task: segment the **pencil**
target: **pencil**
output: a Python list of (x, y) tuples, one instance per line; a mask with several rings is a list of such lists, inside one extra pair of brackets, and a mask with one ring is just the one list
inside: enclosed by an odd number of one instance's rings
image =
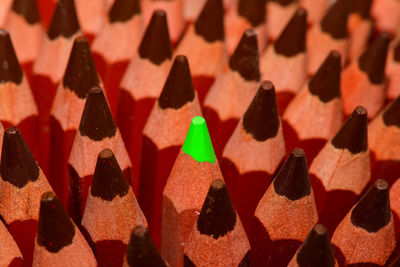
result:
[(186, 55), (191, 63), (191, 71), (192, 73), (194, 86), (199, 96), (200, 103), (203, 103), (206, 94), (214, 82), (217, 75), (221, 70), (226, 59), (225, 35), (224, 31), (223, 2), (222, 0), (207, 0), (197, 20), (189, 26), (185, 33), (176, 50), (175, 54), (180, 55)]
[(93, 175), (95, 168), (96, 161), (99, 152), (106, 148), (112, 149), (128, 182), (133, 188), (137, 188), (138, 183), (137, 176), (134, 181), (131, 172), (131, 163), (119, 131), (113, 119), (103, 91), (100, 87), (96, 86), (91, 88), (88, 94), (78, 130), (75, 136), (68, 161), (68, 167), (70, 179), (69, 189), (71, 193), (71, 199), (69, 209), (69, 213), (74, 220), (79, 223), (83, 214), (89, 187), (92, 183)]
[(343, 121), (343, 115), (340, 94), (341, 56), (338, 51), (331, 51), (312, 78), (303, 87), (289, 104), (286, 109), (283, 115), (283, 128), (285, 136), (286, 146), (287, 151), (291, 151), (295, 147), (300, 147), (306, 151), (309, 162), (312, 162), (314, 158), (327, 141), (334, 136), (340, 128)]
[[(400, 196), (399, 198), (400, 190), (400, 179), (397, 179), (392, 185), (390, 188), (389, 192), (390, 204), (392, 212), (393, 219), (395, 227), (395, 234), (396, 240), (399, 238), (400, 234), (399, 224), (400, 222)], [(398, 250), (398, 246), (396, 244), (396, 250)]]
[(135, 227), (132, 231), (129, 242), (126, 255), (124, 262), (123, 267), (165, 267), (167, 266), (159, 253), (148, 232), (146, 228), (140, 225)]
[(184, 246), (188, 239), (202, 206), (211, 182), (215, 179), (223, 179), (221, 174), (204, 118), (200, 117), (194, 117), (181, 150), (176, 160), (163, 192), (161, 239), (161, 253), (166, 262), (171, 266), (183, 266), (183, 254)]
[(48, 28), (52, 18), (53, 13), (55, 9), (57, 2), (57, 0), (37, 0), (37, 2), (41, 19), (46, 29)]
[(82, 220), (82, 225), (87, 231), (94, 246), (97, 258), (98, 266), (122, 266), (124, 254), (125, 255), (131, 231), (135, 226), (140, 225), (148, 226), (146, 220), (143, 214), (136, 199), (131, 187), (129, 186), (113, 153), (110, 149), (104, 149), (99, 153), (93, 177), (93, 182), (89, 189), (89, 192)]
[(390, 209), (389, 192), (389, 186), (387, 182), (379, 179), (373, 185), (358, 202), (346, 216), (338, 226), (333, 234), (331, 242), (335, 247), (335, 252), (338, 262), (341, 266), (344, 264), (348, 265), (352, 264), (359, 265), (368, 264), (376, 266), (384, 266), (386, 262), (393, 250), (396, 244), (393, 220)]
[(200, 0), (196, 1), (188, 0), (183, 0), (183, 17), (185, 22), (187, 22), (191, 23), (195, 21), (201, 12), (204, 7), (204, 6), (207, 1), (208, 0)]
[(306, 10), (302, 8), (298, 8), (290, 19), (288, 23), (283, 30), (281, 34), (274, 44), (268, 47), (265, 52), (261, 55), (260, 62), (260, 68), (262, 80), (270, 80), (274, 82), (276, 88), (278, 109), (282, 115), (287, 105), (297, 93), (306, 81), (307, 73), (306, 65), (307, 61), (306, 54), (306, 46), (307, 14)]
[(374, 0), (371, 11), (373, 17), (375, 21), (375, 27), (381, 32), (388, 32), (395, 35), (398, 26), (400, 22), (400, 3), (396, 0), (384, 0), (378, 1)]
[(107, 0), (95, 0), (77, 1), (75, 0), (77, 15), (81, 26), (82, 32), (89, 41), (91, 43), (96, 35), (99, 33), (106, 22), (107, 13), (108, 9), (107, 4)]
[(67, 166), (68, 158), (70, 154), (76, 132), (78, 129), (86, 98), (91, 87), (100, 85), (100, 80), (90, 50), (89, 44), (86, 38), (81, 35), (75, 38), (64, 76), (58, 87), (50, 114), (51, 146), (50, 155), (50, 175), (49, 180), (60, 202), (66, 207), (68, 206), (69, 196), (69, 179)]
[(0, 26), (3, 27), (8, 14), (11, 8), (13, 1), (14, 0), (5, 0), (0, 2)]
[(204, 101), (203, 110), (211, 132), (216, 154), (220, 156), (225, 145), (232, 133), (239, 120), (243, 115), (254, 96), (257, 90), (258, 83), (260, 79), (259, 62), (259, 58), (257, 42), (257, 34), (256, 30), (246, 30), (243, 34), (242, 38), (235, 51), (224, 68), (223, 72), (219, 74), (215, 82), (208, 92)]
[(142, 33), (142, 20), (139, 0), (115, 0), (108, 14), (108, 20), (93, 41), (91, 48), (96, 65), (104, 83), (104, 85), (113, 115), (117, 116), (119, 85), (125, 71), (131, 59), (136, 52)]
[(341, 82), (341, 89), (343, 109), (345, 116), (348, 116), (357, 105), (363, 105), (368, 111), (368, 118), (370, 119), (374, 118), (383, 106), (386, 98), (385, 87), (386, 83), (385, 74), (386, 57), (390, 38), (389, 34), (381, 33), (375, 39), (372, 43), (357, 60), (346, 67), (343, 71)]
[(252, 249), (251, 258), (251, 264), (255, 266), (287, 266), (291, 259), (314, 225), (318, 220), (317, 210), (315, 204), (313, 191), (310, 185), (308, 170), (304, 151), (299, 148), (295, 148), (289, 155), (286, 161), (261, 199), (255, 211), (252, 228), (252, 233), (250, 240)]
[(187, 134), (192, 118), (201, 115), (201, 110), (198, 98), (193, 86), (188, 62), (186, 56), (177, 56), (175, 59), (158, 101), (154, 105), (143, 131), (143, 139), (142, 160), (140, 176), (140, 195), (139, 200), (143, 211), (150, 224), (150, 233), (156, 245), (160, 245), (161, 227), (162, 201), (162, 193), (172, 168)]
[(33, 156), (17, 128), (10, 127), (5, 130), (4, 135), (2, 149), (0, 169), (1, 176), (0, 183), (0, 191), (3, 192), (0, 196), (0, 213), (9, 231), (12, 235), (19, 247), (24, 257), (24, 261), (26, 265), (30, 266), (32, 261), (35, 235), (37, 231), (40, 201), (41, 195), (45, 192), (51, 190), (51, 188), (47, 181), (45, 176), (36, 162)]
[(330, 0), (299, 0), (299, 2), (300, 6), (307, 10), (307, 19), (308, 25), (312, 26), (320, 21), (323, 17), (328, 7), (329, 1)]
[(398, 39), (392, 46), (389, 53), (387, 62), (387, 66), (385, 74), (386, 74), (388, 79), (387, 94), (387, 98), (390, 100), (394, 100), (399, 94), (400, 96), (400, 78), (398, 74), (400, 70), (400, 39)]
[(212, 181), (199, 215), (191, 233), (185, 245), (184, 252), (184, 266), (244, 266), (250, 266), (250, 245), (245, 232), (231, 200), (227, 189), (223, 181), (218, 179)]
[(335, 228), (340, 222), (355, 203), (371, 179), (370, 162), (370, 153), (368, 148), (367, 129), (367, 110), (362, 107), (357, 107), (333, 138), (326, 144), (318, 154), (311, 165), (309, 170), (313, 189), (320, 217), (320, 221), (327, 227), (331, 234)]
[(0, 265), (2, 266), (23, 267), (24, 265), (23, 258), (21, 252), (10, 233), (8, 231), (4, 224), (0, 221), (0, 240), (2, 244), (2, 246), (0, 249)]
[(86, 242), (84, 237), (74, 223), (68, 216), (62, 205), (53, 192), (45, 192), (42, 196), (40, 202), (40, 211), (34, 253), (34, 258), (32, 266), (72, 266), (76, 267), (83, 266), (97, 266), (96, 260), (90, 247)]
[[(151, 110), (156, 100), (160, 94), (172, 63), (172, 49), (168, 31), (166, 13), (161, 10), (156, 10), (146, 30), (138, 50), (138, 53), (134, 55), (121, 81), (117, 120), (120, 130), (133, 164), (133, 172), (135, 176), (139, 176), (142, 146), (142, 132)], [(151, 77), (149, 79), (149, 73), (151, 73)]]
[(273, 43), (278, 39), (298, 8), (299, 6), (298, 0), (271, 0), (267, 1), (263, 0), (266, 4), (266, 19), (265, 23), (268, 36), (268, 40)]
[(285, 156), (285, 143), (283, 135), (282, 128), (276, 104), (275, 91), (273, 84), (268, 81), (263, 81), (260, 86), (253, 100), (242, 118), (238, 124), (223, 151), (221, 162), (221, 169), (233, 202), (241, 219), (244, 228), (250, 237), (251, 231), (251, 225), (254, 213), (258, 203), (270, 184), (272, 178), (279, 166)]

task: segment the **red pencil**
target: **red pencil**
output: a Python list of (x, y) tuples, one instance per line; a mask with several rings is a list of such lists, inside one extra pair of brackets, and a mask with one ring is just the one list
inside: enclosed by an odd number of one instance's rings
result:
[(86, 38), (82, 36), (78, 36), (75, 40), (71, 52), (68, 64), (62, 81), (58, 87), (57, 91), (50, 114), (51, 139), (50, 176), (50, 182), (61, 203), (66, 207), (68, 206), (69, 196), (69, 181), (67, 164), (76, 132), (78, 129), (85, 103), (85, 100), (90, 90), (93, 86), (100, 85), (99, 77), (90, 51), (89, 44)]
[(330, 0), (299, 0), (300, 3), (299, 3), (301, 7), (305, 8), (307, 11), (307, 19), (308, 25), (312, 26), (320, 21), (324, 15), (328, 7), (329, 1)]
[(269, 1), (263, 1), (266, 2), (266, 31), (268, 36), (268, 40), (273, 43), (278, 39), (298, 8), (299, 6), (298, 0), (271, 0)]
[(24, 266), (23, 257), (20, 250), (15, 242), (13, 238), (5, 226), (1, 221), (0, 224), (0, 240), (2, 244), (2, 245), (0, 249), (0, 266), (22, 267)]
[(106, 22), (108, 7), (107, 0), (84, 0), (86, 1), (75, 0), (77, 14), (81, 27), (82, 31), (85, 36), (89, 40), (90, 44), (94, 38), (102, 29)]
[(57, 0), (37, 0), (40, 16), (46, 29), (48, 28), (52, 18), (53, 13), (57, 4)]
[(397, 98), (400, 94), (400, 77), (398, 74), (400, 71), (400, 39), (398, 39), (393, 45), (390, 50), (388, 58), (386, 71), (385, 73), (388, 79), (387, 96), (388, 100), (393, 100)]
[(85, 209), (82, 220), (82, 225), (88, 233), (91, 240), (94, 244), (94, 248), (99, 266), (122, 266), (124, 254), (125, 255), (131, 231), (135, 226), (140, 225), (148, 226), (146, 220), (137, 202), (131, 187), (129, 186), (115, 157), (110, 149), (104, 149), (98, 155), (96, 167), (94, 172), (92, 185), (90, 187)]
[(375, 26), (379, 31), (384, 32), (388, 32), (394, 34), (397, 32), (400, 21), (400, 2), (396, 0), (374, 0), (371, 11), (372, 15), (375, 20)]

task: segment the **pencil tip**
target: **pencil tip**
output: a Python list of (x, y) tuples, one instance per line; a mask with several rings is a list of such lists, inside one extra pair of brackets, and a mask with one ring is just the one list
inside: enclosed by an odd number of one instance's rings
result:
[(385, 75), (384, 71), (385, 69), (388, 46), (390, 41), (390, 35), (387, 33), (380, 33), (375, 39), (372, 44), (368, 47), (360, 57), (358, 63), (359, 61), (359, 68), (367, 74), (370, 81), (374, 84), (379, 84), (383, 83)]
[(201, 36), (209, 43), (217, 41), (222, 41), (225, 39), (224, 28), (224, 23), (223, 19), (224, 17), (223, 13), (224, 11), (223, 4), (223, 0), (207, 0), (207, 1), (199, 16), (194, 24), (194, 27), (197, 34)]
[(316, 224), (313, 228), (308, 235), (300, 248), (296, 258), (299, 267), (320, 267), (318, 266), (335, 267), (335, 260), (327, 230), (322, 224)]
[(354, 226), (362, 228), (371, 233), (376, 232), (386, 226), (390, 222), (391, 216), (390, 204), (389, 195), (389, 186), (387, 182), (379, 178), (364, 196), (363, 196), (351, 211), (351, 221)]
[[(296, 0), (269, 0), (270, 2), (275, 2), (282, 6), (287, 6), (293, 3), (295, 3), (298, 1)], [(268, 0), (264, 0), (264, 1), (268, 1)]]
[(40, 22), (40, 19), (37, 5), (36, 0), (14, 0), (13, 2), (12, 9), (14, 12), (24, 17), (27, 23), (32, 25)]
[(38, 225), (37, 242), (39, 246), (45, 247), (48, 252), (56, 253), (62, 249), (62, 248), (72, 244), (75, 233), (75, 228), (72, 222), (58, 199), (54, 193), (49, 191), (43, 194), (41, 198), (39, 218)]
[(286, 161), (275, 178), (273, 182), (274, 187), (275, 191), (278, 195), (284, 196), (289, 199), (293, 201), (300, 199), (311, 194), (311, 189), (308, 170), (305, 153), (301, 148), (294, 148), (288, 157)]
[(157, 249), (146, 228), (140, 225), (135, 227), (132, 232), (128, 246), (126, 256), (127, 262), (130, 267), (140, 267), (147, 266), (162, 267), (166, 267), (165, 263), (161, 257)]
[(276, 136), (278, 132), (280, 124), (276, 101), (276, 98), (274, 86), (271, 81), (263, 81), (260, 86), (249, 107), (245, 113), (243, 119), (243, 127), (246, 132), (252, 135), (254, 139), (261, 142)]
[(370, 10), (372, 2), (372, 0), (352, 0), (353, 2), (352, 8), (352, 12), (355, 13), (359, 14), (362, 18), (366, 19), (370, 18)]
[(206, 161), (210, 163), (215, 163), (216, 158), (211, 140), (206, 123), (205, 118), (198, 116), (193, 118), (182, 148), (183, 152), (193, 157), (196, 161), (201, 162)]
[(224, 182), (220, 179), (215, 179), (211, 184), (204, 203), (201, 210), (197, 223), (197, 230), (202, 234), (206, 235), (211, 236), (215, 239), (224, 236), (233, 230), (236, 224), (237, 216), (227, 189)]
[(123, 173), (113, 153), (110, 149), (104, 149), (99, 153), (93, 177), (93, 181), (90, 190), (91, 195), (102, 199), (107, 201), (111, 201), (117, 196), (123, 197), (127, 194), (129, 190), (129, 186)]
[(287, 57), (291, 57), (296, 55), (300, 53), (304, 53), (305, 51), (306, 34), (307, 28), (307, 11), (303, 8), (298, 8), (287, 25), (282, 32), (278, 39), (275, 43), (274, 46), (276, 53), (283, 55)]
[(66, 39), (72, 36), (80, 30), (80, 27), (76, 12), (74, 0), (59, 0), (56, 5), (50, 25), (48, 31), (48, 37), (53, 40), (60, 36), (64, 36)]
[(168, 59), (172, 59), (172, 49), (168, 30), (166, 14), (163, 10), (155, 10), (150, 21), (146, 30), (139, 48), (139, 54), (141, 58), (145, 58), (157, 65), (159, 65)]
[(383, 116), (383, 121), (386, 126), (395, 126), (399, 128), (400, 128), (400, 96), (398, 96), (388, 107), (383, 113), (382, 118)]
[(9, 31), (2, 29), (0, 31), (0, 84), (5, 84), (3, 83), (11, 82), (15, 84), (20, 84), (22, 81), (23, 73), (16, 55), (10, 36)]
[(251, 25), (254, 28), (263, 23), (264, 23), (266, 15), (265, 2), (267, 1), (263, 0), (239, 0), (238, 7), (238, 14), (246, 19)]
[(353, 154), (355, 154), (366, 151), (368, 146), (367, 143), (367, 127), (368, 123), (367, 118), (367, 111), (363, 106), (359, 106), (355, 108), (355, 109), (340, 129), (333, 138), (331, 142), (334, 147), (338, 149), (346, 149)]
[(91, 88), (87, 97), (80, 124), (79, 129), (81, 136), (87, 136), (91, 139), (96, 141), (100, 141), (107, 137), (111, 137), (115, 136), (117, 129), (107, 102), (103, 91), (100, 87), (96, 86)]
[(179, 109), (187, 103), (193, 101), (195, 96), (195, 93), (192, 81), (189, 65), (186, 56), (178, 55), (175, 59), (168, 76), (158, 101), (160, 108), (164, 109), (168, 108)]
[(78, 36), (75, 40), (71, 51), (68, 63), (63, 80), (64, 87), (76, 93), (79, 98), (86, 98), (89, 91), (93, 86), (99, 85), (100, 82), (94, 61), (91, 53), (89, 44), (87, 40), (84, 36)]
[(329, 34), (335, 39), (342, 39), (347, 38), (348, 34), (347, 27), (347, 22), (349, 11), (348, 0), (337, 0), (328, 10), (323, 18), (321, 22), (321, 30)]
[(257, 31), (253, 29), (245, 31), (237, 47), (233, 54), (229, 60), (229, 64), (230, 68), (234, 71), (238, 71), (241, 76), (246, 80), (250, 81), (251, 80), (259, 81), (260, 77), (259, 64), (259, 59), (257, 39)]
[(39, 177), (39, 168), (32, 154), (24, 140), (18, 128), (14, 127), (10, 127), (5, 130), (3, 140), (0, 170), (2, 179), (10, 183), (19, 188), (23, 188), (29, 181), (35, 182)]
[(398, 41), (396, 46), (395, 46), (393, 55), (394, 59), (396, 62), (400, 62), (400, 41)]
[(308, 85), (310, 93), (317, 96), (322, 102), (326, 103), (336, 98), (340, 98), (340, 86), (341, 64), (341, 54), (335, 50), (331, 51), (325, 60), (321, 65), (318, 70), (311, 79)]
[(111, 8), (108, 15), (110, 23), (119, 22), (125, 22), (131, 19), (134, 15), (139, 14), (141, 13), (141, 9), (140, 7), (139, 0), (115, 0), (114, 3)]

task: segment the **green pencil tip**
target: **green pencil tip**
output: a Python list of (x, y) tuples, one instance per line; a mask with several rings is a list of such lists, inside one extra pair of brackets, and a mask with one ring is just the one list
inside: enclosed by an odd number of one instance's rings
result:
[(186, 138), (182, 147), (184, 153), (191, 155), (196, 161), (201, 162), (208, 161), (206, 162), (214, 163), (216, 159), (210, 136), (208, 130), (205, 119), (202, 117), (198, 116), (193, 118), (189, 129)]

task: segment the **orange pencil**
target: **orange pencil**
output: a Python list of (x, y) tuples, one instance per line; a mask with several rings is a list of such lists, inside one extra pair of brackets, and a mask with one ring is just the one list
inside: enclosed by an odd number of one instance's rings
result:
[(11, 8), (11, 6), (13, 2), (13, 0), (2, 0), (4, 1), (0, 1), (0, 27), (4, 27), (4, 24), (9, 12)]
[(388, 100), (393, 100), (397, 98), (400, 94), (400, 75), (397, 74), (400, 73), (400, 38), (391, 48), (389, 54), (387, 64), (386, 73), (385, 73), (388, 79), (387, 96)]
[(209, 89), (214, 82), (217, 75), (222, 69), (223, 65), (226, 61), (225, 36), (224, 32), (223, 9), (223, 4), (222, 0), (207, 0), (205, 5), (196, 21), (192, 24), (189, 27), (178, 46), (175, 53), (178, 55), (186, 55), (191, 65), (191, 70), (194, 85), (199, 96), (200, 103), (203, 103), (205, 97)]
[(225, 30), (226, 44), (228, 55), (232, 55), (240, 42), (242, 36), (244, 31), (248, 29), (254, 28), (258, 35), (257, 39), (259, 52), (263, 51), (266, 45), (267, 41), (267, 34), (265, 22), (266, 13), (265, 4), (265, 0), (238, 0), (227, 12), (225, 18)]
[(199, 0), (195, 1), (189, 0), (183, 0), (183, 17), (186, 22), (191, 22), (195, 21), (202, 10), (207, 0)]
[(371, 13), (375, 21), (375, 26), (379, 31), (384, 32), (388, 32), (392, 34), (396, 33), (398, 29), (398, 25), (400, 24), (400, 2), (397, 0), (374, 0), (372, 6)]
[(247, 234), (250, 236), (251, 232), (251, 225), (254, 213), (258, 203), (268, 187), (274, 175), (285, 155), (285, 143), (283, 135), (282, 128), (277, 108), (274, 87), (272, 83), (268, 81), (263, 81), (254, 98), (223, 150), (221, 162), (221, 169), (229, 191), (231, 192), (232, 200), (240, 217)]
[(231, 200), (227, 189), (223, 181), (218, 179), (212, 181), (210, 187), (199, 215), (191, 233), (185, 245), (184, 252), (184, 266), (211, 266), (215, 267), (236, 266), (250, 266), (250, 245), (243, 227)]
[(75, 136), (68, 161), (68, 167), (70, 178), (70, 187), (71, 199), (69, 208), (73, 219), (79, 223), (83, 213), (89, 188), (92, 182), (96, 162), (99, 152), (106, 148), (110, 148), (114, 152), (124, 174), (129, 184), (137, 191), (138, 185), (138, 180), (136, 176), (134, 180), (131, 174), (131, 163), (119, 131), (113, 119), (103, 91), (100, 87), (96, 86), (91, 88), (88, 94), (78, 130)]
[(320, 21), (324, 15), (328, 7), (329, 1), (330, 0), (299, 0), (299, 5), (305, 9), (306, 9), (307, 13), (307, 19), (308, 25), (312, 26)]
[(337, 260), (340, 266), (384, 266), (387, 260), (391, 254), (396, 245), (394, 226), (390, 208), (389, 191), (389, 185), (383, 180), (377, 180), (346, 216), (335, 230), (331, 242), (335, 247)]
[(348, 57), (348, 37), (347, 22), (350, 9), (348, 2), (348, 0), (337, 0), (329, 8), (320, 22), (313, 26), (308, 33), (307, 40), (307, 49), (308, 53), (307, 62), (307, 71), (309, 76), (312, 76), (317, 70), (330, 51), (337, 50), (342, 55), (342, 66), (344, 65)]
[(268, 40), (273, 43), (277, 40), (293, 16), (297, 9), (299, 5), (298, 0), (271, 0), (267, 1), (263, 0), (266, 2), (266, 31), (268, 36)]
[(76, 133), (78, 129), (85, 103), (85, 100), (90, 90), (93, 86), (100, 85), (100, 81), (90, 50), (89, 44), (86, 38), (82, 36), (78, 36), (75, 40), (71, 52), (68, 64), (62, 81), (58, 87), (50, 114), (51, 145), (50, 168), (50, 182), (61, 203), (68, 208), (69, 194), (69, 179), (67, 165), (68, 160)]
[(318, 220), (318, 216), (315, 204), (313, 192), (310, 184), (307, 165), (304, 151), (299, 148), (295, 148), (291, 153), (268, 189), (260, 201), (255, 211), (250, 241), (252, 246), (251, 263), (254, 266), (287, 266), (291, 259), (314, 225)]
[(24, 265), (23, 258), (21, 252), (10, 233), (8, 231), (4, 224), (0, 221), (0, 240), (2, 244), (2, 245), (0, 249), (0, 266), (19, 267), (23, 267)]
[(104, 83), (105, 88), (110, 105), (111, 111), (115, 117), (117, 114), (119, 90), (119, 85), (125, 71), (131, 59), (136, 52), (142, 33), (142, 21), (139, 0), (116, 0), (108, 13), (108, 20), (102, 28), (94, 40), (91, 47), (96, 65)]
[(390, 39), (389, 35), (385, 33), (382, 33), (377, 36), (373, 42), (362, 54), (357, 61), (353, 62), (343, 70), (341, 82), (342, 105), (345, 116), (348, 116), (356, 106), (361, 105), (365, 107), (368, 111), (368, 118), (370, 119), (374, 118), (383, 106), (386, 98), (385, 85), (385, 68), (387, 51)]
[(176, 45), (180, 38), (185, 28), (185, 24), (183, 16), (183, 0), (141, 0), (141, 4), (145, 25), (148, 25), (155, 10), (163, 10), (167, 13), (168, 30), (173, 44)]
[(1, 175), (0, 184), (0, 191), (3, 192), (0, 196), (0, 213), (9, 231), (12, 235), (19, 247), (24, 257), (24, 262), (28, 267), (32, 264), (34, 241), (37, 230), (39, 213), (40, 199), (41, 195), (45, 192), (51, 190), (46, 178), (33, 157), (28, 147), (24, 141), (18, 129), (14, 127), (10, 127), (4, 133), (1, 158), (0, 171)]
[(225, 145), (235, 128), (238, 122), (244, 113), (254, 97), (258, 88), (258, 83), (260, 79), (259, 64), (259, 58), (257, 42), (257, 34), (256, 30), (246, 30), (243, 34), (242, 38), (235, 51), (224, 68), (223, 72), (219, 74), (215, 82), (209, 91), (204, 101), (203, 110), (211, 132), (216, 154), (220, 156)]
[(110, 149), (104, 149), (99, 153), (93, 177), (93, 182), (89, 189), (89, 192), (82, 220), (82, 225), (88, 233), (91, 240), (94, 244), (94, 248), (99, 266), (122, 266), (124, 254), (125, 255), (131, 231), (135, 226), (140, 225), (148, 226), (146, 220), (137, 202), (131, 187), (129, 186), (115, 157)]
[(286, 144), (286, 150), (290, 151), (295, 147), (300, 147), (306, 151), (309, 162), (311, 162), (320, 150), (330, 138), (334, 136), (341, 126), (343, 121), (343, 117), (340, 92), (341, 57), (339, 51), (331, 51), (315, 74), (308, 83), (305, 84), (301, 90), (295, 97), (288, 106), (283, 115), (283, 126)]
[(193, 117), (202, 115), (198, 97), (193, 87), (190, 71), (186, 56), (177, 56), (172, 67), (158, 101), (154, 105), (148, 120), (143, 131), (143, 137), (142, 160), (140, 176), (140, 196), (139, 200), (143, 211), (150, 225), (150, 232), (156, 245), (160, 245), (161, 231), (162, 199), (162, 194), (169, 175), (183, 143)]
[(315, 158), (309, 169), (310, 175), (320, 219), (320, 222), (327, 226), (328, 230), (332, 233), (335, 228), (340, 222), (355, 203), (371, 179), (370, 160), (370, 153), (368, 148), (367, 131), (367, 110), (362, 107), (357, 107), (329, 143), (326, 144)]
[(172, 56), (172, 50), (168, 32), (166, 14), (163, 10), (156, 10), (146, 30), (138, 50), (138, 53), (134, 55), (121, 81), (117, 122), (121, 130), (121, 134), (124, 140), (133, 164), (133, 174), (138, 177), (140, 168), (142, 145), (142, 132), (154, 103), (160, 94), (170, 69)]
[(266, 51), (261, 55), (260, 62), (260, 68), (262, 80), (270, 80), (274, 82), (276, 88), (278, 109), (281, 115), (288, 104), (297, 93), (306, 81), (307, 73), (306, 48), (307, 12), (302, 8), (298, 8), (274, 44), (268, 47)]
[(79, 0), (75, 0), (76, 9), (78, 18), (81, 26), (82, 32), (89, 41), (91, 43), (94, 38), (102, 29), (106, 22), (108, 8), (107, 5), (107, 0), (87, 0), (83, 1)]
[(63, 267), (72, 266), (77, 267), (84, 266), (93, 267), (98, 265), (90, 247), (81, 233), (78, 228), (68, 216), (62, 205), (53, 192), (46, 192), (41, 196), (40, 207), (40, 211), (34, 252), (33, 267), (46, 266), (58, 266)]

